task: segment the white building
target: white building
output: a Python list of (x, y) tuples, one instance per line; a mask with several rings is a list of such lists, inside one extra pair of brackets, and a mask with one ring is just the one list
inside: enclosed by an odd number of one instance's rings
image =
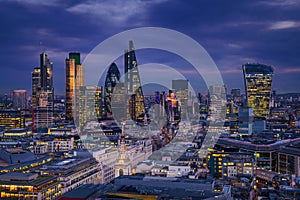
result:
[(177, 177), (188, 176), (188, 174), (191, 170), (190, 166), (187, 164), (177, 163), (173, 163), (169, 165), (167, 173), (167, 177)]

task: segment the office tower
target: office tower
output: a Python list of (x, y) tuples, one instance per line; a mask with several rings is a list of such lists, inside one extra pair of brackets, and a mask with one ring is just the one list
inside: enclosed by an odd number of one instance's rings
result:
[(52, 90), (53, 88), (53, 75), (52, 73), (53, 69), (53, 65), (48, 58), (46, 53), (42, 52), (44, 53), (40, 54), (40, 60), (41, 78), (41, 88)]
[(272, 84), (273, 68), (270, 66), (265, 65), (261, 64), (246, 64), (242, 66), (243, 68), (244, 77), (246, 94), (247, 98), (247, 102), (248, 106), (253, 108), (254, 110), (254, 115), (257, 117), (261, 117), (268, 118), (269, 114), (269, 108), (271, 92)]
[(53, 65), (48, 58), (46, 53), (44, 51), (40, 56), (40, 68), (34, 68), (34, 71), (32, 73), (32, 98), (33, 96), (32, 107), (34, 112), (33, 119), (33, 124), (35, 129), (46, 128), (53, 124), (54, 95), (53, 80)]
[(181, 111), (181, 118), (184, 120), (188, 118), (189, 117), (188, 114), (188, 80), (172, 80), (172, 89), (174, 93), (175, 93), (180, 105)]
[(209, 87), (209, 94), (210, 96), (213, 95), (221, 96), (225, 98), (226, 98), (226, 87), (225, 85), (221, 85), (215, 84), (217, 85), (213, 85)]
[(105, 108), (106, 116), (109, 118), (111, 118), (113, 113), (112, 108), (112, 95), (114, 95), (114, 89), (119, 82), (120, 78), (120, 73), (115, 63), (112, 63), (109, 68), (106, 76), (105, 83), (105, 98), (104, 100), (105, 104)]
[(13, 108), (19, 110), (23, 109), (27, 109), (27, 91), (25, 90), (12, 90), (12, 94)]
[(76, 93), (77, 90), (77, 97), (78, 97), (79, 90), (81, 86), (84, 86), (84, 67), (80, 62), (80, 53), (69, 53), (69, 58), (66, 59), (66, 119), (69, 120), (74, 121), (74, 120), (78, 121), (80, 116), (76, 115), (79, 113), (79, 102), (78, 98), (76, 98), (75, 99)]
[(221, 85), (215, 84), (217, 85), (209, 86), (209, 95), (208, 93), (209, 99), (210, 113), (217, 121), (217, 119), (221, 119), (220, 120), (224, 118), (224, 115), (222, 114), (226, 113), (226, 89), (225, 85)]
[(32, 97), (31, 101), (32, 107), (38, 106), (37, 105), (37, 91), (41, 84), (41, 77), (40, 73), (41, 71), (39, 67), (36, 67), (32, 73)]
[(180, 121), (181, 117), (181, 113), (178, 100), (177, 99), (174, 92), (171, 90), (169, 90), (169, 94), (167, 98), (166, 97), (165, 109), (166, 107), (167, 120), (170, 122), (174, 122), (178, 123)]
[(125, 56), (124, 54), (125, 62), (124, 64), (125, 68), (125, 77), (126, 95), (128, 96), (129, 100), (129, 105), (127, 111), (127, 118), (129, 118), (136, 121), (143, 122), (144, 118), (145, 110), (144, 98), (140, 80), (136, 57), (133, 44), (133, 41), (129, 41), (129, 50), (125, 50)]
[(253, 131), (253, 123), (254, 117), (253, 108), (249, 107), (239, 107), (238, 110), (238, 122), (239, 120), (238, 129), (238, 134), (243, 135), (252, 135)]
[(127, 118), (128, 104), (127, 100), (124, 96), (126, 90), (125, 89), (125, 83), (121, 82), (119, 82), (116, 86), (113, 91), (113, 94), (111, 98), (111, 107), (113, 115), (112, 116), (115, 120), (120, 121), (118, 122), (125, 121)]
[(96, 119), (98, 120), (102, 119), (102, 113), (103, 115), (102, 108), (102, 87), (96, 86), (81, 86), (79, 90), (80, 94), (79, 95), (79, 123), (79, 125), (82, 129), (88, 121), (93, 121)]

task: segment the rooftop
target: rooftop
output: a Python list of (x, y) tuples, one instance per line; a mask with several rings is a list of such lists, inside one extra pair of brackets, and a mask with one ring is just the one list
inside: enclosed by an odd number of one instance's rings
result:
[(27, 173), (12, 172), (8, 172), (10, 173), (5, 173), (0, 175), (0, 185), (14, 185), (33, 186), (37, 187), (39, 186), (50, 183), (52, 181), (56, 181), (57, 179), (57, 177), (53, 176), (44, 176), (46, 175), (41, 176), (37, 174), (31, 173)]

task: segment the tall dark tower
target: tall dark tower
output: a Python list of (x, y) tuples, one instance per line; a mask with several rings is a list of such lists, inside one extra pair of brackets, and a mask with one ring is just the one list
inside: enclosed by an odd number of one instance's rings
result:
[(108, 118), (112, 117), (112, 99), (113, 91), (116, 86), (119, 82), (120, 78), (120, 73), (116, 64), (114, 63), (112, 63), (109, 68), (106, 76), (105, 83), (105, 97), (104, 101), (105, 105), (105, 111)]
[(126, 95), (128, 96), (129, 100), (127, 108), (127, 118), (129, 118), (136, 121), (143, 122), (144, 118), (145, 110), (144, 98), (140, 80), (136, 57), (133, 44), (133, 41), (129, 41), (129, 50), (125, 50), (124, 62), (125, 70), (125, 79)]
[(248, 106), (253, 108), (254, 110), (254, 115), (258, 117), (262, 117), (267, 118), (269, 117), (269, 109), (271, 94), (272, 83), (273, 69), (271, 66), (269, 66), (261, 64), (246, 64), (242, 66), (243, 68), (244, 77), (247, 100), (247, 102)]
[(36, 107), (37, 105), (37, 101), (38, 89), (40, 88), (41, 84), (41, 77), (40, 73), (41, 71), (39, 67), (35, 67), (32, 73), (32, 97), (31, 104), (32, 102), (32, 107)]
[(40, 68), (34, 68), (34, 71), (32, 73), (32, 96), (33, 98), (32, 105), (34, 112), (34, 125), (35, 129), (43, 128), (47, 128), (53, 124), (53, 119), (54, 99), (53, 76), (53, 64), (48, 58), (47, 54), (44, 51), (40, 56)]
[(44, 88), (53, 89), (53, 77), (52, 75), (53, 65), (48, 58), (46, 53), (42, 52), (44, 53), (40, 54), (40, 60), (41, 78), (41, 87)]

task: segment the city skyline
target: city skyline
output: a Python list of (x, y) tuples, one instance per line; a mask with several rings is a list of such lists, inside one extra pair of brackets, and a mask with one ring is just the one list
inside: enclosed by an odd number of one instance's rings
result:
[(212, 199), (300, 199), (300, 62), (298, 58), (300, 39), (300, 2), (296, 0), (264, 0), (244, 1), (204, 0), (200, 1), (166, 0), (53, 0), (46, 1), (33, 0), (0, 0), (1, 49), (0, 98), (0, 199), (72, 200), (77, 199), (176, 199), (189, 200)]
[[(64, 94), (65, 70), (64, 62), (69, 52), (79, 51), (83, 59), (94, 47), (107, 38), (119, 32), (138, 27), (151, 26), (170, 28), (188, 35), (201, 44), (208, 52), (216, 63), (228, 88), (244, 88), (243, 79), (242, 65), (246, 63), (262, 63), (274, 67), (273, 89), (278, 93), (289, 92), (298, 92), (300, 69), (297, 57), (299, 49), (299, 17), (298, 12), (300, 7), (300, 3), (293, 1), (279, 1), (269, 2), (265, 1), (245, 2), (236, 1), (229, 5), (221, 1), (209, 2), (202, 2), (136, 1), (115, 1), (114, 7), (107, 1), (98, 2), (94, 1), (81, 2), (65, 1), (38, 2), (34, 0), (25, 2), (16, 0), (8, 2), (1, 1), (1, 25), (5, 28), (1, 35), (1, 49), (2, 71), (0, 92), (7, 92), (14, 89), (25, 89), (30, 91), (30, 75), (32, 68), (38, 66), (38, 55), (45, 50), (53, 63), (54, 82), (55, 94)], [(171, 59), (173, 55), (165, 54), (158, 56), (160, 52), (150, 52), (137, 51), (140, 65), (151, 62), (161, 63), (179, 69), (188, 79), (192, 79), (184, 64), (176, 59)], [(16, 10), (19, 15), (12, 15)], [(117, 61), (118, 66), (123, 64)]]

